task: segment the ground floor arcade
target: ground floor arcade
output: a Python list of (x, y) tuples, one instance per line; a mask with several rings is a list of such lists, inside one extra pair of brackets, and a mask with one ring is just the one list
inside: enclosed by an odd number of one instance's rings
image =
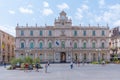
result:
[(110, 60), (110, 57), (109, 50), (103, 50), (99, 51), (93, 50), (75, 50), (69, 51), (61, 50), (63, 51), (48, 50), (20, 50), (16, 51), (16, 57), (19, 58), (24, 58), (25, 56), (29, 56), (34, 59), (36, 58), (40, 58), (40, 61), (43, 62), (47, 62), (49, 60), (51, 62), (70, 62), (71, 60), (76, 61), (80, 61), (80, 62), (84, 61), (86, 62), (99, 61), (103, 60), (108, 61)]

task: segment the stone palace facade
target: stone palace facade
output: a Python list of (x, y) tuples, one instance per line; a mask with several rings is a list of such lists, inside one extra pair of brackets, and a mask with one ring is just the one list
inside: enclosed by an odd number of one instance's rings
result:
[(62, 10), (59, 16), (54, 22), (54, 26), (50, 26), (46, 25), (41, 27), (42, 26), (37, 26), (37, 23), (36, 26), (28, 26), (28, 24), (25, 26), (19, 26), (17, 23), (16, 32), (16, 47), (15, 51), (17, 59), (18, 58), (22, 58), (26, 56), (29, 56), (33, 58), (40, 58), (41, 63), (42, 62), (45, 62), (49, 60), (51, 62), (70, 62), (71, 60), (76, 61), (83, 61), (88, 62), (104, 60), (109, 61), (110, 57), (109, 50), (109, 27), (107, 26), (85, 26), (80, 26), (82, 25), (77, 26), (73, 26), (72, 24), (72, 20), (68, 18), (65, 12), (63, 11)]

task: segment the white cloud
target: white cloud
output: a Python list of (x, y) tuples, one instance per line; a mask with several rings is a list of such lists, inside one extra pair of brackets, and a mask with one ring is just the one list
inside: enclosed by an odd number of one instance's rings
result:
[(15, 14), (15, 11), (11, 10), (7, 11), (11, 14)]
[(99, 0), (99, 5), (101, 6), (105, 5), (105, 1), (103, 0)]
[(84, 2), (85, 4), (89, 2), (89, 0), (83, 0), (83, 4)]
[(77, 8), (77, 12), (75, 14), (76, 19), (77, 19), (81, 20), (83, 17), (84, 13), (86, 13), (87, 12), (88, 14), (87, 10), (90, 8), (86, 5), (84, 4), (79, 8)]
[(43, 3), (43, 8), (42, 13), (45, 17), (46, 16), (53, 14), (53, 12), (51, 8), (49, 7), (49, 3), (45, 1)]
[(88, 10), (90, 8), (86, 5), (84, 4), (81, 6), (82, 10)]
[(69, 7), (66, 3), (62, 3), (62, 4), (56, 6), (61, 10), (68, 9), (69, 9)]
[(72, 16), (68, 16), (68, 18), (72, 20)]
[(44, 1), (43, 4), (44, 7), (49, 7), (49, 6), (48, 2)]
[(81, 13), (83, 13), (82, 9), (78, 8), (76, 14), (76, 18), (80, 20), (83, 18), (83, 14)]
[(48, 8), (44, 8), (46, 9), (43, 9), (43, 13), (42, 11), (43, 15), (47, 16), (51, 14), (53, 14), (53, 13), (52, 9)]
[(120, 26), (120, 20), (116, 21), (112, 24), (115, 26)]
[(26, 7), (31, 8), (34, 6), (32, 4), (27, 4), (29, 5)]
[(28, 8), (20, 7), (19, 10), (21, 13), (28, 14), (33, 14), (33, 10)]
[(99, 15), (94, 15), (94, 19), (96, 22), (103, 23), (108, 23), (112, 26), (119, 26), (120, 24), (120, 4), (114, 4), (116, 5), (111, 5), (107, 7), (107, 10), (103, 12)]
[(4, 26), (0, 26), (0, 29), (5, 32), (11, 35), (15, 36), (15, 27), (14, 27), (7, 25), (2, 25)]

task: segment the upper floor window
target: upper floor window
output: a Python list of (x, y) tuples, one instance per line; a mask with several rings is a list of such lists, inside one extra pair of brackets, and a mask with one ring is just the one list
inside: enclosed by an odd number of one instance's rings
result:
[(77, 43), (74, 43), (74, 48), (77, 48)]
[(44, 35), (43, 34), (42, 30), (40, 30), (40, 36)]
[(86, 48), (86, 42), (83, 43), (83, 48)]
[(52, 36), (52, 31), (49, 30), (49, 34), (47, 35)]
[(31, 29), (30, 34), (32, 37), (33, 35), (33, 31)]
[(74, 34), (74, 36), (77, 36), (77, 31), (75, 29)]
[(86, 35), (86, 31), (84, 29), (83, 34), (85, 37)]
[(24, 48), (25, 46), (24, 42), (21, 42), (21, 48)]
[(95, 42), (92, 43), (92, 48), (95, 48)]
[(44, 48), (43, 47), (43, 43), (41, 41), (39, 45), (40, 49)]
[(24, 35), (24, 31), (22, 29), (21, 31), (21, 36), (23, 36)]
[(106, 35), (105, 34), (104, 30), (102, 30), (102, 36)]
[(34, 43), (32, 42), (30, 42), (30, 49), (33, 49), (34, 47)]
[(49, 42), (49, 48), (52, 48), (52, 44), (53, 43)]
[(104, 42), (102, 42), (101, 47), (104, 48), (105, 46)]
[(92, 35), (95, 36), (96, 34), (96, 32), (94, 31), (92, 31)]
[(64, 47), (65, 49), (65, 42), (63, 40), (61, 44), (63, 49)]

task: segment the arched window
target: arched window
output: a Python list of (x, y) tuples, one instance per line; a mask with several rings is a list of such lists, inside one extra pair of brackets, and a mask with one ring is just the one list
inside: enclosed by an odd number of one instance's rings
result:
[(52, 48), (52, 44), (53, 43), (49, 42), (49, 48)]
[(40, 49), (44, 48), (43, 47), (43, 43), (41, 41), (39, 45)]
[(32, 42), (30, 42), (30, 49), (33, 49), (34, 47), (34, 43)]
[(86, 55), (85, 53), (83, 59), (84, 57), (84, 62), (87, 58), (86, 57)]
[(104, 42), (102, 42), (101, 47), (104, 48), (105, 46)]
[(64, 47), (65, 49), (65, 42), (63, 40), (61, 44), (63, 49)]
[(25, 48), (25, 43), (23, 42), (21, 42), (20, 48)]
[(86, 48), (86, 42), (83, 43), (83, 48)]
[(92, 36), (95, 36), (96, 34), (95, 30), (92, 31)]
[(74, 46), (74, 48), (77, 48), (77, 43), (75, 41)]
[(95, 48), (96, 45), (94, 41), (92, 44), (92, 48)]

